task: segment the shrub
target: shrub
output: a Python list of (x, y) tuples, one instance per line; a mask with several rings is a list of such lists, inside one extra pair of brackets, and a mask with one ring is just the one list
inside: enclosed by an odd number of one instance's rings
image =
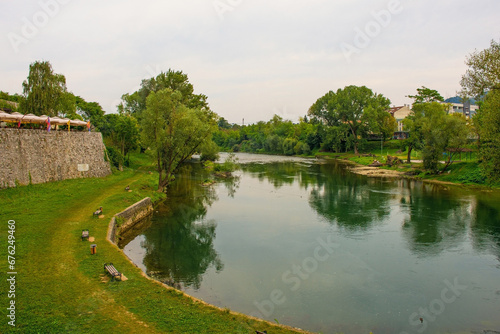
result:
[(124, 165), (124, 158), (120, 151), (115, 148), (110, 146), (111, 147), (106, 147), (108, 157), (109, 157), (110, 162), (114, 167), (119, 168)]

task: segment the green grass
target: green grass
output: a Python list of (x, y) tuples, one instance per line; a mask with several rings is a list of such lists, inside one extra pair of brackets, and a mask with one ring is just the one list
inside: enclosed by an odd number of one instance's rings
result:
[[(6, 315), (8, 285), (4, 278), (0, 283), (0, 305), (4, 310), (4, 320), (0, 322), (0, 333), (97, 333), (101, 332), (148, 333), (252, 333), (256, 330), (266, 330), (273, 333), (293, 333), (293, 330), (281, 327), (215, 308), (196, 302), (179, 292), (165, 287), (144, 277), (139, 269), (129, 262), (119, 249), (105, 240), (108, 224), (112, 216), (134, 203), (148, 196), (158, 201), (164, 195), (156, 192), (157, 175), (148, 171), (152, 167), (142, 156), (130, 158), (133, 167), (144, 166), (137, 170), (129, 169), (102, 179), (80, 179), (0, 190), (0, 238), (3, 242), (0, 248), (0, 271), (7, 273), (7, 252), (8, 220), (16, 221), (16, 269), (17, 273), (16, 290), (16, 328), (8, 325)], [(104, 262), (110, 262), (129, 279), (122, 282), (109, 282), (109, 276), (105, 275), (103, 268)], [(97, 246), (97, 254), (90, 255), (90, 242), (81, 240), (82, 229), (88, 229)], [(101, 205), (105, 219), (94, 218), (92, 214)], [(133, 192), (123, 191), (128, 184)]]

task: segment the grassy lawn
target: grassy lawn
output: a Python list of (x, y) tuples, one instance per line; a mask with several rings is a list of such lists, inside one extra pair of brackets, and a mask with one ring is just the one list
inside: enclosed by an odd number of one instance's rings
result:
[[(15, 220), (15, 262), (16, 280), (15, 299), (8, 299), (9, 284), (3, 278), (0, 284), (3, 319), (0, 323), (0, 333), (97, 333), (101, 332), (144, 333), (253, 333), (257, 330), (273, 333), (294, 333), (291, 329), (276, 326), (224, 310), (216, 309), (194, 301), (178, 291), (166, 288), (142, 276), (141, 270), (131, 264), (117, 247), (106, 241), (107, 226), (112, 216), (147, 196), (157, 200), (163, 196), (155, 191), (156, 173), (150, 174), (145, 167), (136, 168), (140, 165), (148, 165), (147, 159), (135, 157), (131, 162), (132, 168), (101, 179), (79, 179), (10, 189), (0, 190), (0, 240), (2, 240), (0, 270), (4, 273), (9, 272), (7, 260), (8, 220)], [(111, 282), (102, 269), (105, 262), (110, 262), (129, 279), (122, 282)], [(8, 326), (7, 310), (10, 300), (15, 300), (16, 312), (16, 327)], [(90, 242), (81, 240), (82, 229), (88, 229), (97, 246), (97, 254), (90, 255)], [(93, 218), (92, 214), (99, 206), (103, 207), (104, 219)], [(123, 190), (129, 184), (132, 192)]]

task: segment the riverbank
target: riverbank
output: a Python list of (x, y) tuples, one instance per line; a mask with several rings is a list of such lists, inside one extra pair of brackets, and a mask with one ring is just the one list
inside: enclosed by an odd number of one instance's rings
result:
[[(134, 170), (130, 169), (101, 179), (80, 179), (8, 189), (0, 191), (0, 199), (2, 206), (1, 221), (6, 222), (0, 230), (0, 239), (7, 240), (8, 230), (7, 221), (14, 221), (16, 226), (16, 264), (17, 277), (15, 299), (15, 328), (4, 322), (0, 323), (0, 332), (84, 333), (106, 331), (117, 331), (127, 333), (212, 333), (216, 332), (243, 333), (266, 330), (275, 333), (297, 333), (302, 331), (280, 326), (232, 312), (227, 309), (222, 310), (194, 300), (181, 292), (161, 285), (144, 277), (142, 271), (131, 263), (117, 247), (106, 241), (108, 223), (114, 215), (147, 196), (156, 201), (165, 196), (156, 192), (155, 186), (157, 176), (145, 169)], [(128, 278), (125, 282), (113, 282), (103, 269), (103, 263), (111, 262)], [(81, 234), (83, 229), (88, 229), (93, 242), (82, 241)], [(93, 217), (92, 213), (102, 205), (103, 209), (103, 218)], [(0, 255), (7, 260), (7, 246), (0, 248)], [(9, 291), (6, 280), (0, 283), (0, 291)], [(90, 251), (91, 244), (97, 245), (97, 252), (93, 256)], [(1, 298), (3, 306), (8, 304), (7, 293)], [(8, 273), (7, 261), (2, 261), (2, 270)], [(128, 185), (132, 192), (124, 191)]]
[[(467, 162), (456, 162), (448, 167), (447, 172), (440, 174), (432, 174), (424, 171), (422, 161), (412, 161), (412, 163), (406, 163), (404, 157), (398, 157), (401, 161), (401, 163), (390, 166), (385, 165), (387, 157), (383, 157), (370, 154), (362, 155), (355, 155), (350, 153), (336, 154), (323, 152), (314, 156), (318, 159), (332, 159), (344, 162), (349, 164), (349, 170), (356, 174), (372, 177), (404, 178), (436, 184), (468, 187), (485, 191), (496, 191), (500, 190), (500, 185), (487, 185), (481, 174), (478, 163), (473, 161)], [(375, 161), (381, 161), (380, 166), (376, 167), (368, 166)]]

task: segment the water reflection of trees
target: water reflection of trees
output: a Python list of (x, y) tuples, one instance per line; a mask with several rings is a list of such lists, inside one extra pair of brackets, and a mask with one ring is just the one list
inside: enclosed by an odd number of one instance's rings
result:
[(241, 169), (245, 172), (250, 173), (252, 176), (257, 178), (261, 181), (267, 180), (271, 184), (277, 189), (281, 188), (285, 185), (291, 185), (297, 182), (303, 188), (308, 189), (308, 187), (317, 183), (317, 169), (319, 165), (305, 161), (304, 163), (290, 162), (256, 163), (242, 164)]
[(334, 223), (348, 230), (367, 229), (376, 221), (381, 219), (390, 213), (390, 209), (387, 204), (392, 195), (381, 192), (372, 192), (370, 183), (379, 182), (374, 179), (370, 180), (348, 172), (343, 164), (337, 163), (310, 163), (282, 162), (281, 163), (259, 164), (250, 164), (243, 166), (243, 170), (251, 173), (261, 181), (267, 180), (276, 188), (297, 183), (302, 188), (311, 190), (309, 202), (311, 207), (333, 224)]
[(406, 217), (402, 222), (402, 234), (412, 252), (422, 256), (436, 255), (448, 249), (453, 249), (467, 238), (469, 227), (475, 249), (494, 253), (500, 259), (500, 212), (498, 208), (498, 200), (482, 200), (456, 189), (447, 189), (441, 186), (399, 179), (397, 186), (381, 179), (361, 177), (348, 172), (343, 164), (334, 163), (316, 164), (301, 164), (294, 162), (277, 163), (244, 165), (243, 170), (262, 181), (266, 180), (278, 188), (296, 183), (305, 189), (311, 188), (309, 200), (310, 206), (330, 223), (338, 226), (350, 232), (358, 230), (366, 230), (372, 227), (375, 223), (388, 217), (391, 212), (390, 200), (395, 203), (399, 202), (399, 208)]
[(407, 189), (406, 195), (401, 197), (401, 210), (408, 215), (403, 224), (403, 236), (407, 239), (410, 250), (419, 255), (435, 255), (440, 253), (444, 250), (457, 246), (465, 237), (467, 233), (467, 226), (471, 219), (470, 208), (470, 202), (462, 200), (451, 192), (440, 186), (405, 181), (402, 184), (403, 191)]
[(206, 221), (207, 206), (211, 205), (218, 199), (215, 190), (211, 187), (203, 187), (199, 184), (207, 177), (197, 165), (188, 165), (181, 171), (169, 191), (167, 200), (157, 208), (158, 213), (155, 218), (154, 226), (144, 232), (145, 240), (142, 245), (146, 250), (146, 254), (143, 260), (149, 274), (153, 277), (167, 284), (180, 288), (181, 286), (199, 288), (202, 280), (202, 275), (212, 266), (218, 271), (223, 270), (223, 264), (218, 254), (214, 248), (214, 242), (216, 235), (216, 221)]
[[(381, 220), (390, 214), (390, 210), (389, 201), (392, 197), (389, 186), (383, 183), (381, 179), (369, 179), (350, 173), (341, 165), (319, 165), (319, 171), (317, 177), (317, 183), (311, 192), (309, 203), (318, 213), (324, 217), (331, 223), (336, 223), (338, 226), (350, 231), (361, 230), (365, 230), (369, 228), (376, 222)], [(374, 182), (379, 184), (374, 190)]]
[(478, 196), (472, 211), (473, 215), (473, 223), (471, 229), (472, 240), (474, 249), (484, 252), (489, 252), (496, 256), (500, 262), (500, 211), (499, 207), (500, 199), (498, 195), (490, 197), (482, 196)]

